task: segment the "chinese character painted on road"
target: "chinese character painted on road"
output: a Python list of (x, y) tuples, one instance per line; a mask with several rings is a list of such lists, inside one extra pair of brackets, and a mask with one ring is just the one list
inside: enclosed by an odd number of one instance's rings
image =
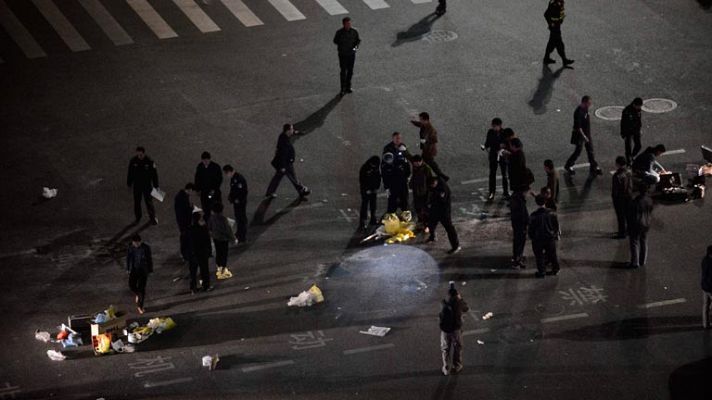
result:
[(15, 399), (15, 395), (20, 393), (20, 388), (17, 386), (12, 386), (9, 382), (5, 382), (4, 387), (0, 387), (0, 399)]
[(290, 335), (291, 340), (289, 342), (293, 350), (301, 350), (321, 347), (325, 346), (327, 341), (333, 340), (333, 338), (327, 338), (322, 330), (320, 330), (315, 333), (311, 331), (303, 333)]
[(605, 302), (608, 297), (603, 293), (604, 289), (592, 285), (591, 287), (580, 287), (577, 289), (570, 289), (566, 291), (559, 291), (563, 300), (568, 301), (570, 306), (576, 305), (595, 304)]
[(129, 363), (129, 368), (141, 371), (134, 373), (135, 377), (139, 378), (153, 373), (174, 369), (175, 367), (173, 363), (168, 361), (171, 357), (164, 357), (158, 356), (158, 357), (147, 359), (138, 359), (138, 361), (133, 363)]

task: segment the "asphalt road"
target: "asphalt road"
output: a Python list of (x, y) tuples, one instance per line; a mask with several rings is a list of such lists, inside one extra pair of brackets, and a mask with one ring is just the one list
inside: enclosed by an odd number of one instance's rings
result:
[[(691, 399), (712, 397), (706, 381), (712, 371), (712, 335), (700, 328), (699, 263), (710, 240), (710, 201), (656, 206), (648, 265), (639, 271), (626, 271), (627, 242), (609, 239), (615, 228), (607, 174), (588, 183), (582, 173), (562, 183), (562, 270), (558, 277), (533, 280), (533, 256), (527, 246), (528, 270), (509, 270), (511, 232), (505, 203), (485, 204), (487, 156), (479, 150), (490, 119), (498, 115), (521, 136), (538, 185), (544, 180), (541, 163), (549, 157), (561, 166), (572, 150), (569, 140), (572, 113), (582, 94), (592, 95), (595, 108), (627, 105), (634, 97), (671, 99), (678, 107), (666, 113), (643, 113), (644, 145), (663, 142), (671, 152), (660, 160), (667, 168), (684, 173), (687, 163), (701, 163), (700, 144), (712, 145), (712, 45), (712, 15), (707, 1), (569, 1), (563, 35), (575, 69), (541, 68), (547, 33), (542, 15), (546, 1), (450, 1), (446, 16), (433, 17), (434, 2), (402, 0), (243, 1), (252, 17), (232, 1), (149, 1), (155, 15), (140, 1), (4, 1), (0, 1), (0, 121), (4, 187), (0, 194), (0, 277), (4, 339), (0, 357), (0, 398), (38, 398), (445, 399)], [(170, 201), (157, 205), (159, 226), (132, 227), (131, 193), (124, 181), (128, 160), (139, 143), (158, 164), (161, 186), (170, 197), (191, 178), (201, 152), (208, 149), (219, 164), (230, 163), (246, 176), (250, 188), (248, 244), (230, 250), (231, 279), (217, 282), (214, 292), (191, 297), (178, 253), (178, 234)], [(400, 130), (412, 149), (419, 137), (408, 121), (418, 111), (429, 111), (440, 134), (439, 164), (451, 177), (456, 225), (464, 250), (449, 257), (444, 232), (435, 245), (425, 245), (420, 237), (405, 245), (359, 244), (357, 168)], [(94, 357), (88, 347), (66, 351), (67, 361), (51, 362), (44, 352), (59, 346), (34, 340), (35, 329), (52, 331), (70, 315), (100, 311), (111, 304), (128, 311), (131, 321), (170, 315), (179, 326), (142, 344), (136, 353)], [(473, 310), (465, 318), (465, 369), (459, 376), (443, 377), (439, 371), (438, 302), (453, 279)], [(307, 133), (296, 140), (298, 177), (313, 190), (309, 201), (300, 203), (286, 181), (272, 203), (259, 204), (273, 171), (269, 164), (280, 127), (292, 121)], [(153, 248), (156, 267), (148, 285), (147, 314), (139, 318), (132, 306), (122, 262), (128, 235), (138, 230)], [(338, 98), (338, 63), (331, 39), (341, 20), (337, 3), (347, 10), (364, 40), (357, 56), (353, 94)], [(617, 122), (593, 118), (596, 153), (606, 173), (622, 150)], [(287, 308), (287, 299), (315, 283), (323, 289), (327, 302), (307, 309)], [(372, 325), (392, 327), (382, 339), (358, 333)], [(205, 354), (221, 355), (215, 372), (200, 367)], [(42, 186), (59, 189), (58, 197), (47, 201), (40, 197)]]

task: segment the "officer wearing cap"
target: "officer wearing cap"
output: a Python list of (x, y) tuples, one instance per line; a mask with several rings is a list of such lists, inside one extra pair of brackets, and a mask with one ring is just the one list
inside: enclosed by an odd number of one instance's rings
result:
[(138, 146), (136, 149), (136, 155), (130, 160), (127, 179), (127, 185), (133, 188), (134, 207), (135, 219), (134, 225), (138, 223), (142, 217), (141, 198), (144, 200), (151, 224), (156, 225), (158, 222), (155, 215), (155, 209), (152, 202), (151, 193), (153, 189), (158, 187), (158, 179), (156, 165), (150, 157), (146, 156), (144, 147)]
[(201, 204), (206, 221), (208, 220), (214, 203), (221, 203), (221, 193), (220, 189), (222, 181), (222, 174), (221, 167), (216, 163), (211, 160), (211, 154), (206, 151), (201, 154), (201, 162), (197, 165), (194, 180), (194, 185), (196, 189), (200, 194)]
[(392, 141), (384, 147), (381, 166), (381, 171), (384, 187), (388, 192), (388, 200), (387, 213), (393, 213), (399, 208), (403, 211), (408, 210), (408, 178), (410, 177), (411, 171), (409, 160), (411, 157), (406, 147), (402, 142), (402, 138), (399, 132), (392, 133)]
[(564, 66), (568, 66), (574, 63), (574, 59), (567, 59), (565, 52), (565, 47), (562, 39), (561, 30), (561, 25), (565, 19), (564, 0), (550, 0), (544, 15), (547, 22), (550, 33), (546, 48), (544, 60), (544, 64), (550, 64), (555, 63), (555, 60), (551, 59), (550, 55), (554, 49), (556, 49), (563, 62)]

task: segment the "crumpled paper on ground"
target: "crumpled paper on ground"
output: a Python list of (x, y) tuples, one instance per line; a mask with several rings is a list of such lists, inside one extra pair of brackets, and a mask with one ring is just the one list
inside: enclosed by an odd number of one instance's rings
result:
[(359, 331), (359, 333), (364, 334), (381, 337), (383, 337), (392, 329), (388, 327), (384, 327), (372, 326), (366, 331)]
[(208, 367), (209, 370), (213, 370), (216, 369), (217, 363), (220, 361), (218, 353), (214, 355), (207, 355), (203, 357), (202, 358), (202, 366), (204, 367)]
[(54, 361), (62, 361), (66, 359), (66, 356), (61, 353), (61, 352), (53, 350), (47, 350), (47, 354), (50, 359)]
[(47, 187), (43, 187), (42, 190), (42, 195), (44, 198), (49, 199), (53, 198), (57, 196), (58, 190), (56, 189), (52, 189)]
[(160, 334), (165, 331), (172, 329), (176, 326), (176, 324), (171, 317), (159, 317), (151, 319), (148, 323), (147, 326), (157, 333)]
[(35, 333), (35, 338), (40, 341), (45, 342), (49, 342), (51, 338), (50, 332), (42, 331), (37, 330)]
[(307, 291), (303, 291), (297, 296), (291, 297), (287, 305), (289, 306), (306, 307), (311, 306), (314, 304), (323, 302), (324, 298), (323, 294), (319, 288), (315, 284)]

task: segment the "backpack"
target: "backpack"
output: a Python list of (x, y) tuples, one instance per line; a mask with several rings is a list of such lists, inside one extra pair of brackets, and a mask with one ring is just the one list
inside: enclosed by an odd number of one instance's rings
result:
[(451, 303), (443, 300), (443, 306), (439, 316), (440, 322), (440, 329), (445, 332), (451, 332), (455, 331), (456, 319), (455, 309)]

